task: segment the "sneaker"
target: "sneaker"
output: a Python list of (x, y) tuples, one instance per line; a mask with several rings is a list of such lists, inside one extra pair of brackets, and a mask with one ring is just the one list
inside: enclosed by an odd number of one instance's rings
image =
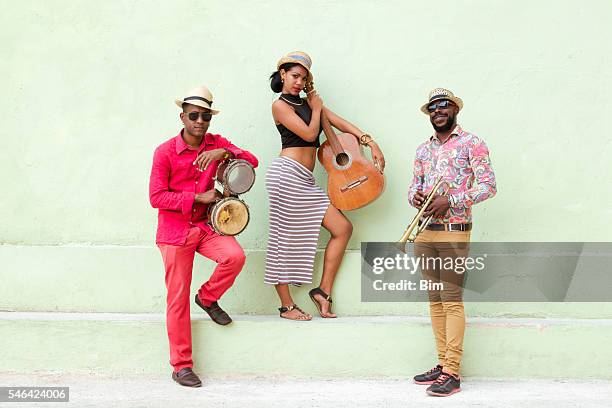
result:
[(437, 365), (425, 373), (414, 376), (414, 383), (422, 385), (426, 385), (433, 384), (436, 379), (440, 376), (443, 367), (441, 365)]
[(461, 391), (460, 384), (460, 379), (459, 377), (442, 371), (440, 375), (432, 385), (428, 387), (426, 391), (428, 395), (434, 396), (438, 396), (442, 397), (449, 396), (457, 392)]

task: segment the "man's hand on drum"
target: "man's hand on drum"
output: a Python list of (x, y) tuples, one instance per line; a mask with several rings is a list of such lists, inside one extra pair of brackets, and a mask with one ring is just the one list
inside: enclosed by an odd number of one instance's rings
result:
[(217, 190), (216, 189), (212, 189), (202, 193), (195, 194), (195, 202), (197, 203), (204, 204), (208, 204), (216, 201), (222, 198), (223, 197), (221, 193)]
[(204, 171), (211, 162), (215, 160), (220, 160), (224, 157), (226, 153), (225, 149), (220, 148), (212, 150), (206, 151), (199, 154), (193, 164), (197, 166), (200, 171)]

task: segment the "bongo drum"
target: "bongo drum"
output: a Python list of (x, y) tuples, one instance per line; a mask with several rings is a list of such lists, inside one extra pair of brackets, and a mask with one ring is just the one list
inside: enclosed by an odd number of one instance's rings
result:
[(253, 167), (247, 160), (240, 159), (226, 161), (220, 164), (217, 169), (216, 178), (219, 183), (222, 184), (225, 196), (243, 194), (250, 190), (255, 181), (255, 172)]
[(249, 222), (250, 216), (248, 206), (241, 200), (235, 197), (226, 197), (209, 206), (208, 211), (208, 216), (209, 222), (215, 232), (221, 235), (226, 235), (233, 236), (239, 234), (245, 229)]

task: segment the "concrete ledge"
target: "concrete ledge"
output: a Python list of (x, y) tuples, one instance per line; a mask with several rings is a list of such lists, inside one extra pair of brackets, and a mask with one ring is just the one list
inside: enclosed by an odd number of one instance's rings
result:
[[(88, 313), (71, 313), (61, 312), (57, 313), (39, 312), (0, 312), (0, 320), (62, 321), (112, 321), (116, 322), (139, 321), (165, 322), (165, 314), (156, 314)], [(597, 327), (606, 326), (612, 326), (612, 319), (589, 319), (533, 318), (493, 318), (473, 317), (468, 319), (468, 324), (477, 326), (494, 325), (509, 327), (514, 326), (518, 327), (525, 326), (535, 327), (556, 326), (593, 326)], [(323, 324), (350, 324), (371, 323), (386, 324), (390, 323), (423, 324), (429, 324), (429, 318), (422, 316), (349, 316), (336, 319), (314, 319)], [(232, 318), (236, 322), (265, 322), (276, 319), (276, 315), (238, 315)], [(211, 321), (205, 314), (199, 313), (192, 317), (192, 321)]]
[[(227, 327), (218, 326), (199, 315), (193, 321), (194, 362), (203, 375), (240, 375), (333, 378), (402, 378), (430, 367), (435, 360), (432, 335), (428, 319), (420, 317), (355, 317), (326, 320), (316, 318), (310, 322), (292, 322), (273, 316), (235, 316), (235, 322)], [(163, 315), (1, 313), (0, 318), (0, 338), (4, 339), (0, 354), (0, 371), (93, 371), (101, 373), (117, 373), (127, 371), (138, 373), (163, 373), (169, 371), (167, 342)], [(467, 376), (498, 378), (586, 378), (612, 379), (612, 374), (605, 364), (593, 364), (594, 361), (612, 361), (612, 349), (601, 346), (612, 342), (612, 324), (610, 320), (542, 319), (485, 319), (471, 318), (466, 333), (463, 374)]]

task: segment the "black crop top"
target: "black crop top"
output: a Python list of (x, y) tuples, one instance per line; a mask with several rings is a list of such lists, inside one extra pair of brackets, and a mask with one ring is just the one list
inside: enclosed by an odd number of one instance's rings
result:
[[(276, 125), (276, 126), (281, 136), (282, 148), (295, 147), (320, 147), (319, 135), (317, 135), (317, 139), (311, 142), (304, 140), (281, 124)], [(312, 114), (312, 110), (306, 100), (294, 95), (288, 94), (282, 94), (279, 99), (288, 104), (292, 107), (297, 115), (308, 125), (310, 124)], [(320, 127), (319, 134), (321, 133), (322, 127)]]

